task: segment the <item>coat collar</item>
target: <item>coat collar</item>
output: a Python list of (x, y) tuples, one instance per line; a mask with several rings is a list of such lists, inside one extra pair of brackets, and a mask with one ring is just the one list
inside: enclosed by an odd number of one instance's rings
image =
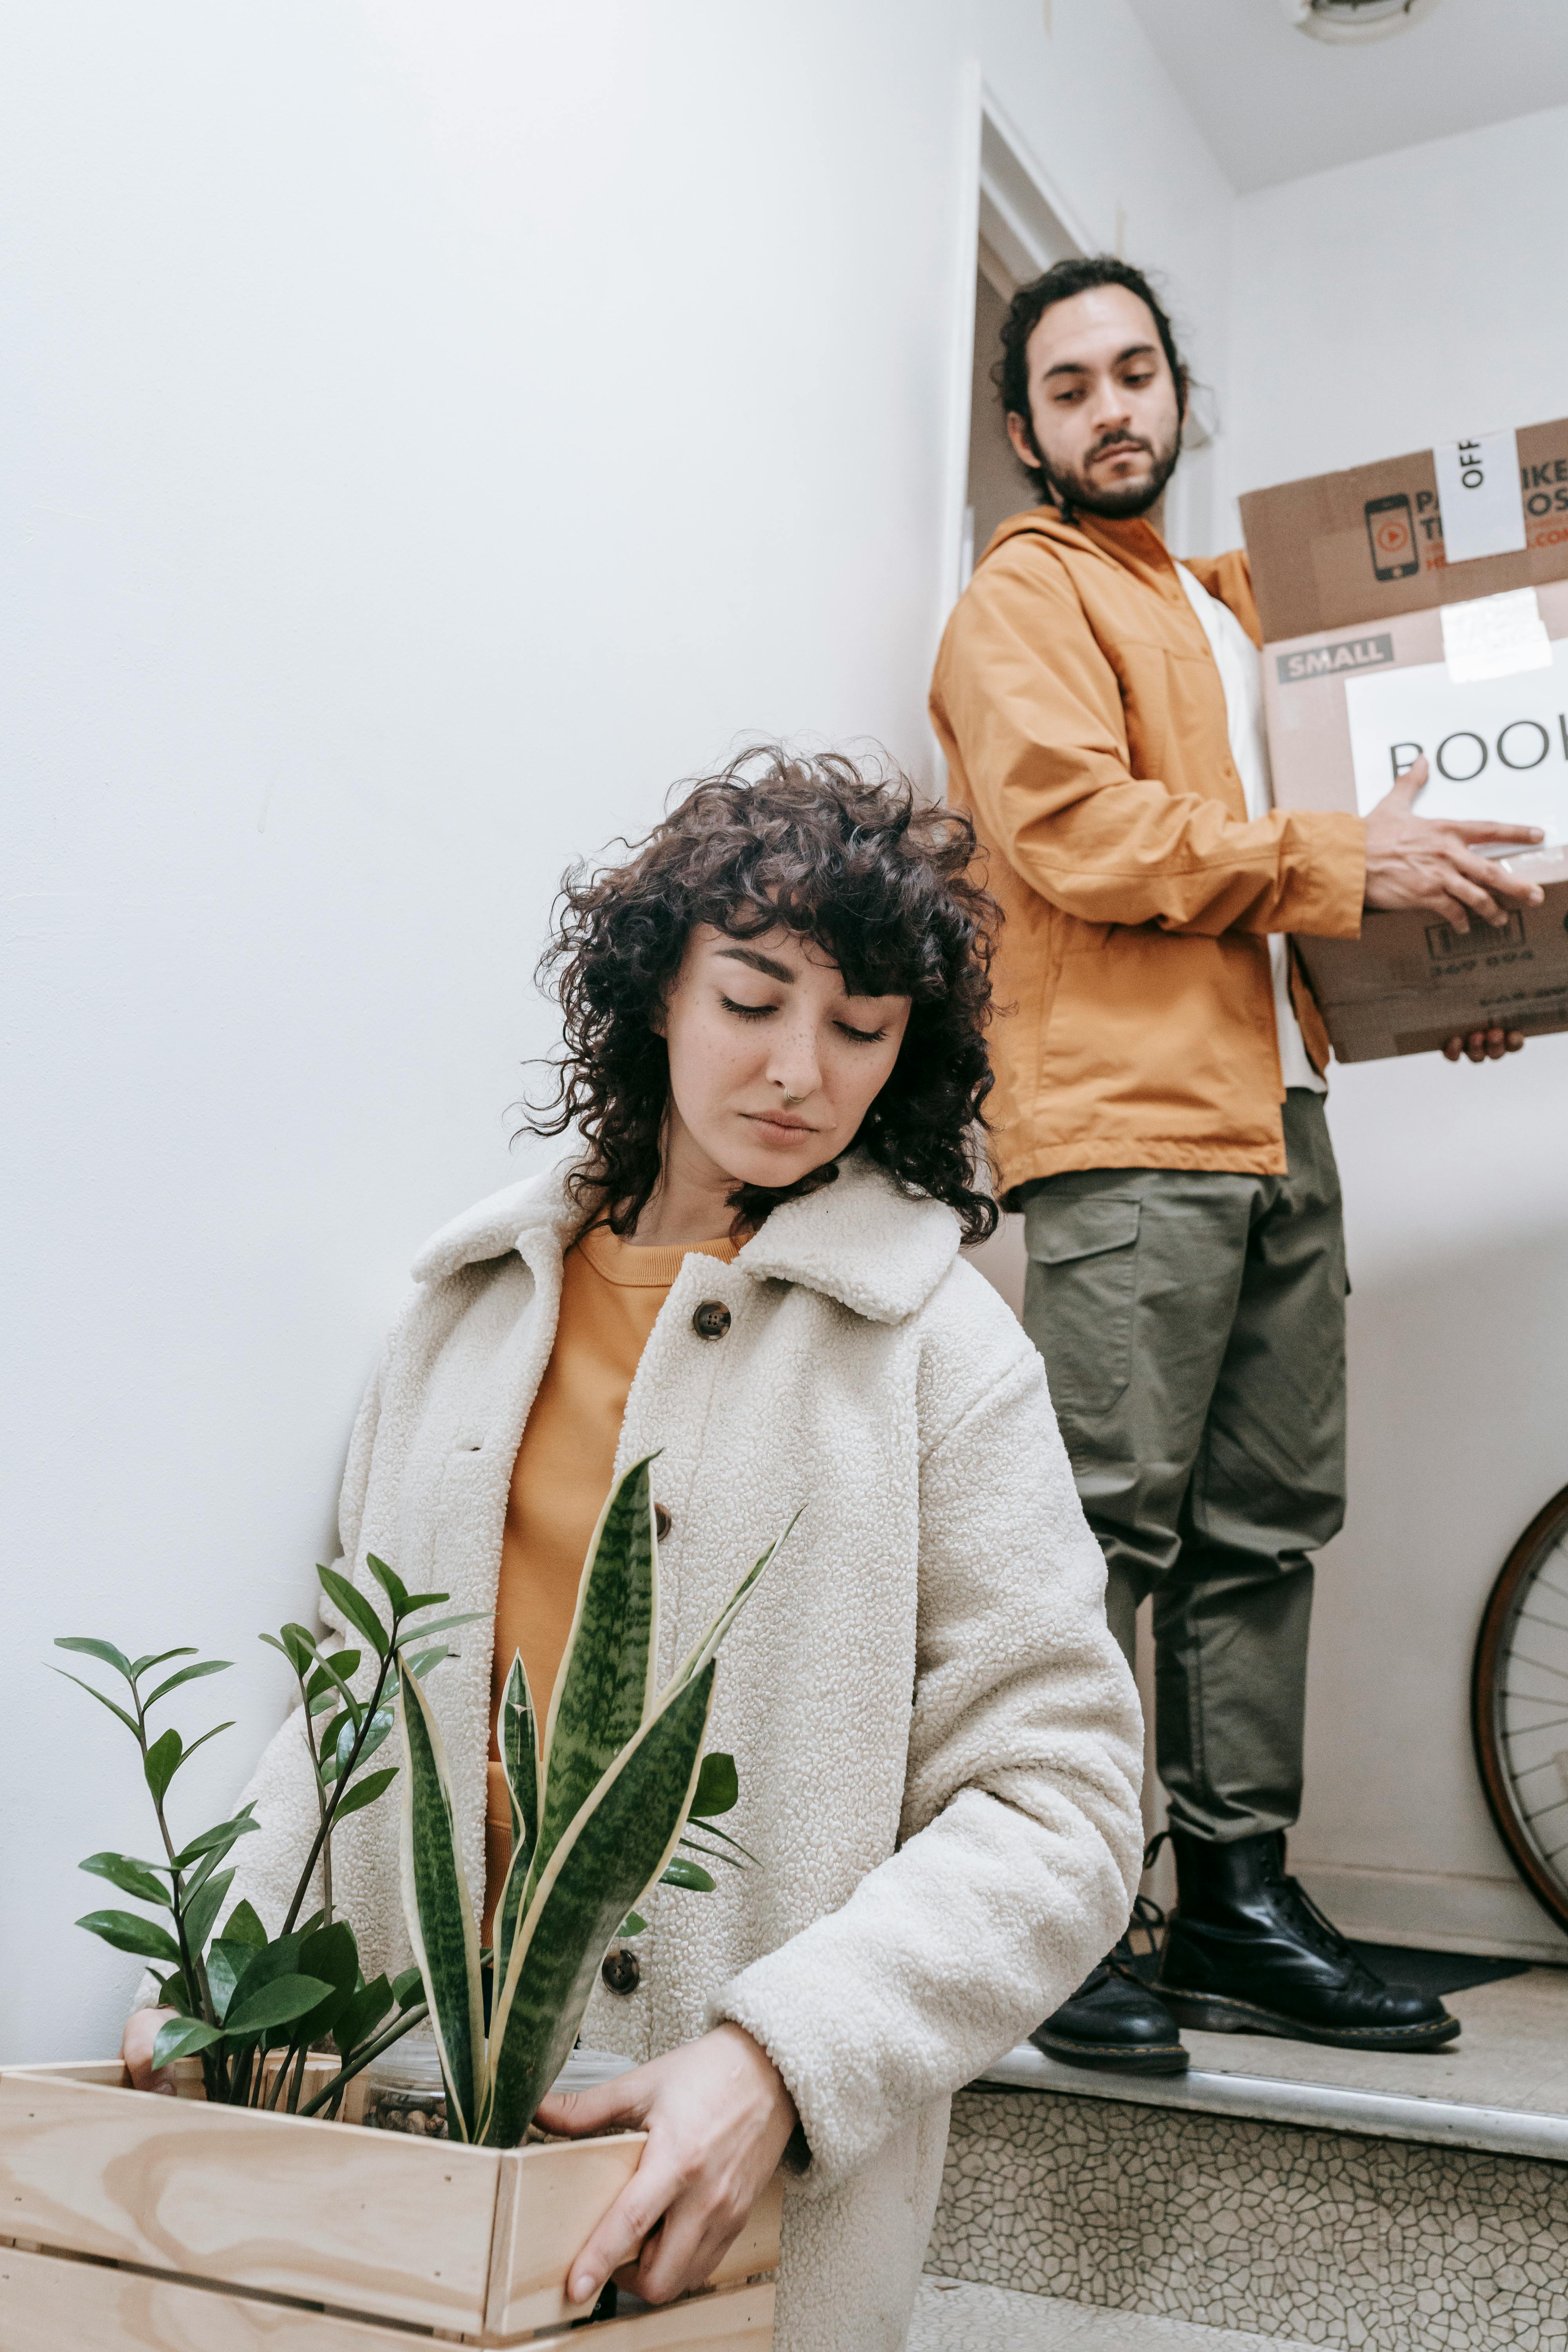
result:
[[(943, 1202), (905, 1194), (883, 1170), (859, 1153), (846, 1159), (834, 1183), (775, 1209), (734, 1261), (737, 1268), (756, 1280), (784, 1280), (819, 1291), (869, 1321), (889, 1324), (901, 1321), (923, 1306), (951, 1265), (960, 1246), (957, 1218)], [(419, 1253), (411, 1269), (415, 1282), (437, 1283), (468, 1266), (520, 1251), (564, 1249), (578, 1213), (565, 1192), (567, 1162), (543, 1174), (487, 1197), (438, 1231)]]

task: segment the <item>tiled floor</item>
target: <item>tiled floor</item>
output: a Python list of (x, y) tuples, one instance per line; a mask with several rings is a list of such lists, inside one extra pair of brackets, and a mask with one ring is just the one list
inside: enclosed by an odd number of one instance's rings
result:
[(1010, 2292), (1005, 2289), (929, 2279), (923, 2281), (909, 2340), (909, 2352), (1308, 2352), (1308, 2347), (1285, 2338), (1194, 2326), (1183, 2322), (1136, 2314), (1097, 2311), (1077, 2303)]

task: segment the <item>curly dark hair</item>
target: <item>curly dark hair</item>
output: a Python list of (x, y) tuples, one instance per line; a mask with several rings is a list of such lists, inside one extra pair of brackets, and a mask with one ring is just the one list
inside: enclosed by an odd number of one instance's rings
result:
[[(999, 1213), (982, 1179), (983, 1107), (994, 1082), (983, 1034), (990, 1013), (989, 961), (999, 909), (972, 872), (976, 837), (965, 815), (921, 802), (906, 777), (832, 753), (807, 760), (765, 745), (687, 787), (668, 815), (619, 864), (593, 872), (576, 866), (564, 877), (552, 940), (538, 974), (563, 1006), (564, 1034), (551, 1099), (530, 1108), (524, 1131), (555, 1137), (576, 1126), (589, 1148), (567, 1182), (586, 1217), (628, 1234), (657, 1187), (668, 1091), (668, 1048), (653, 1024), (695, 926), (708, 924), (745, 940), (783, 924), (831, 956), (852, 994), (908, 994), (912, 1007), (896, 1066), (869, 1108), (854, 1142), (911, 1194), (929, 1195), (953, 1207), (967, 1242), (993, 1233)], [(741, 1184), (731, 1197), (738, 1231), (757, 1226), (774, 1205), (835, 1180), (836, 1161), (784, 1189)]]

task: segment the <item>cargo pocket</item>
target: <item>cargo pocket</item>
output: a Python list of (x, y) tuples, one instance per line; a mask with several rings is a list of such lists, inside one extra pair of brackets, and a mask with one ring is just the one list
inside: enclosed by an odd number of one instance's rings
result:
[(1126, 1198), (1052, 1199), (1048, 1191), (1029, 1201), (1026, 1209), (1026, 1244), (1029, 1260), (1025, 1321), (1044, 1359), (1053, 1402), (1059, 1410), (1079, 1416), (1102, 1414), (1114, 1405), (1129, 1384), (1140, 1203)]

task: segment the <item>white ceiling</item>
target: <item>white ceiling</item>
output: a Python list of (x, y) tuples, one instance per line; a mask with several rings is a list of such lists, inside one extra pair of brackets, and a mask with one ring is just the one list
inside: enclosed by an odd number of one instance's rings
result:
[(1288, 23), (1277, 0), (1130, 0), (1134, 10), (1218, 162), (1236, 188), (1246, 191), (1568, 102), (1568, 0), (1439, 0), (1433, 13), (1392, 37), (1362, 46), (1331, 46), (1304, 36)]

